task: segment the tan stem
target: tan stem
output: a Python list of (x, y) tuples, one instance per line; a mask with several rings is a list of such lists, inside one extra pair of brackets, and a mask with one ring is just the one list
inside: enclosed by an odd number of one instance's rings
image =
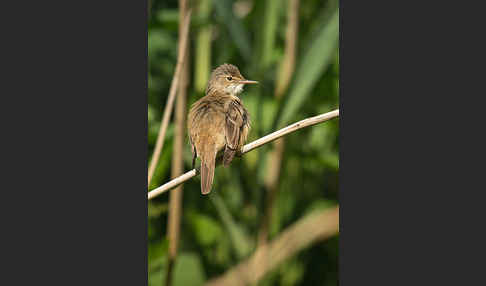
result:
[(250, 285), (256, 283), (270, 271), (276, 267), (285, 260), (293, 256), (298, 252), (314, 243), (333, 236), (339, 232), (339, 205), (333, 208), (321, 211), (317, 211), (301, 219), (285, 230), (276, 238), (272, 241), (259, 247), (248, 259), (240, 263), (219, 277), (212, 279), (205, 284), (215, 286), (224, 285)]
[[(183, 161), (185, 130), (186, 106), (188, 67), (188, 62), (186, 61), (182, 75), (182, 80), (176, 104), (176, 111), (174, 144), (172, 162), (172, 167), (171, 174), (172, 178), (176, 178), (184, 173), (184, 161)], [(182, 197), (183, 185), (179, 186), (170, 193), (169, 202), (168, 227), (169, 245), (169, 258), (173, 259), (176, 257), (178, 244), (180, 219), (182, 206)]]
[[(309, 118), (299, 121), (281, 129), (256, 140), (244, 146), (241, 153), (242, 155), (271, 142), (286, 135), (294, 132), (300, 129), (318, 124), (329, 120), (335, 118), (339, 116), (339, 109), (333, 111), (322, 114)], [(154, 189), (148, 193), (148, 198), (149, 200), (161, 194), (166, 192), (171, 189), (176, 187), (181, 184), (195, 176), (199, 174), (199, 168), (193, 169), (174, 179)]]
[(151, 160), (150, 165), (148, 171), (148, 187), (152, 179), (159, 159), (162, 151), (165, 136), (172, 111), (180, 78), (180, 74), (184, 60), (185, 51), (186, 51), (188, 43), (190, 21), (191, 19), (191, 11), (189, 10), (186, 15), (183, 21), (181, 32), (179, 38), (178, 58), (175, 71), (174, 76), (172, 80), (166, 105), (165, 106), (163, 117), (160, 127), (155, 147)]
[(281, 98), (287, 89), (294, 71), (295, 67), (297, 45), (298, 35), (298, 22), (299, 0), (289, 0), (288, 5), (288, 9), (285, 45), (285, 51), (283, 59), (279, 71), (279, 76), (276, 84), (275, 95), (277, 98)]
[[(189, 69), (189, 49), (185, 47), (184, 51), (182, 69), (180, 75), (180, 80), (175, 111), (175, 124), (172, 159), (171, 177), (175, 178), (182, 174), (184, 170), (184, 163), (183, 159), (185, 131), (186, 105), (187, 90)], [(182, 203), (183, 187), (182, 185), (170, 193), (169, 201), (168, 226), (168, 232), (167, 234), (169, 243), (168, 260), (168, 264), (166, 278), (166, 286), (171, 286), (173, 279), (173, 271), (177, 255), (178, 245), (180, 233), (180, 223), (182, 211)], [(179, 13), (180, 19), (186, 19), (188, 13), (186, 0), (179, 0)], [(181, 34), (188, 24), (184, 21), (180, 21), (179, 26), (179, 30)]]

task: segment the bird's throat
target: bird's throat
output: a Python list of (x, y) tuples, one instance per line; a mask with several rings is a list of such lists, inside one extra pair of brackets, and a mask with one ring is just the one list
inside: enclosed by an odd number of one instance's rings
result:
[(229, 85), (225, 88), (225, 92), (230, 95), (234, 96), (238, 96), (243, 90), (243, 84), (231, 84), (233, 85)]

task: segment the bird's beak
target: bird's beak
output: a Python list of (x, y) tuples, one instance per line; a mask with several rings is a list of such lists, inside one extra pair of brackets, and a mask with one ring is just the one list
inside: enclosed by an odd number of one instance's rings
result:
[(259, 82), (251, 80), (246, 80), (246, 79), (244, 80), (240, 80), (239, 83), (244, 84), (256, 84)]

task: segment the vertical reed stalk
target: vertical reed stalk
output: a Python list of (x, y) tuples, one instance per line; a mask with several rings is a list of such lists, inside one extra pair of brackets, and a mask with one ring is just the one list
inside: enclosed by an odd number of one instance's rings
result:
[[(186, 104), (187, 92), (187, 87), (189, 80), (189, 49), (185, 49), (184, 62), (181, 72), (180, 84), (178, 89), (178, 93), (176, 101), (175, 113), (175, 123), (171, 177), (175, 178), (184, 173), (184, 163), (183, 158), (184, 148), (186, 113), (187, 108)], [(172, 275), (177, 255), (180, 232), (180, 225), (182, 210), (183, 185), (179, 186), (170, 192), (169, 202), (168, 225), (169, 250), (168, 253), (168, 263), (166, 279), (166, 285), (169, 286), (172, 284)], [(182, 31), (183, 27), (183, 20), (187, 15), (187, 4), (186, 0), (179, 0), (179, 4), (180, 8), (179, 12), (180, 18), (179, 30)]]
[(191, 11), (188, 11), (185, 18), (181, 18), (180, 20), (183, 24), (179, 23), (179, 32), (178, 55), (177, 62), (173, 78), (171, 84), (167, 101), (164, 111), (162, 120), (157, 138), (156, 143), (148, 169), (148, 187), (149, 187), (157, 166), (163, 147), (165, 137), (172, 111), (180, 78), (180, 75), (184, 61), (185, 52), (187, 48), (189, 35), (189, 29), (191, 17)]

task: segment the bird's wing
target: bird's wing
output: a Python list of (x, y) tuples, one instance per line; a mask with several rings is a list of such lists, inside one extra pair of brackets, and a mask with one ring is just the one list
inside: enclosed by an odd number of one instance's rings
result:
[(226, 113), (225, 131), (226, 138), (226, 142), (229, 147), (236, 150), (239, 147), (241, 126), (243, 126), (243, 112), (241, 106), (237, 102), (233, 101), (230, 104)]
[(229, 164), (240, 147), (240, 139), (242, 126), (244, 125), (244, 112), (243, 108), (240, 103), (236, 101), (232, 101), (229, 105), (226, 114), (225, 129), (226, 147), (224, 152), (223, 163), (226, 167)]

